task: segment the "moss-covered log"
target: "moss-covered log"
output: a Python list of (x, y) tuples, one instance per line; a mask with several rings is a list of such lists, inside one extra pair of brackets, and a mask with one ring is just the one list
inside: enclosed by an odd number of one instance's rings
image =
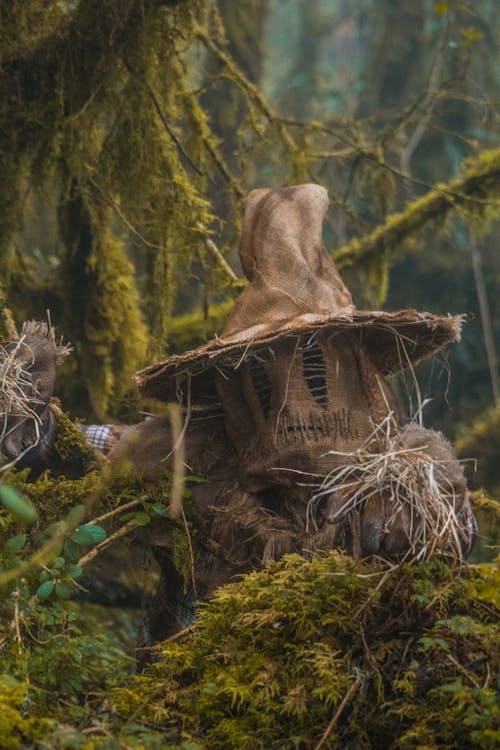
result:
[(385, 749), (495, 748), (499, 740), (496, 674), (500, 665), (497, 646), (499, 607), (499, 572), (491, 568), (468, 568), (458, 573), (436, 560), (425, 565), (380, 569), (360, 565), (336, 553), (327, 553), (309, 562), (293, 555), (263, 572), (251, 574), (238, 583), (222, 587), (211, 604), (201, 610), (198, 624), (176, 640), (158, 648), (159, 660), (149, 671), (114, 693), (112, 704), (119, 713), (155, 730), (156, 742), (165, 746), (219, 749), (320, 748)]

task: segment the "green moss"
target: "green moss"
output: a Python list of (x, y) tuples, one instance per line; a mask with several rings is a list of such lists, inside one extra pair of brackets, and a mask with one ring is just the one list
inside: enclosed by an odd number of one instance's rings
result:
[[(337, 265), (340, 269), (358, 262), (368, 263), (369, 267), (380, 265), (385, 266), (389, 260), (397, 256), (410, 245), (414, 245), (418, 238), (419, 232), (431, 222), (443, 222), (452, 211), (458, 211), (479, 226), (499, 215), (499, 206), (497, 198), (500, 188), (500, 148), (483, 152), (465, 162), (462, 176), (447, 183), (438, 184), (422, 197), (409, 203), (404, 211), (389, 216), (386, 221), (372, 232), (352, 241), (347, 245), (335, 251), (334, 256)], [(387, 287), (385, 274), (381, 273), (380, 292), (385, 292)]]
[(308, 561), (292, 555), (263, 572), (255, 573), (218, 591), (213, 602), (203, 608), (197, 625), (182, 637), (162, 648), (160, 660), (149, 671), (114, 693), (113, 702), (119, 712), (140, 721), (163, 726), (167, 737), (179, 726), (178, 739), (199, 744), (202, 748), (315, 748), (325, 734), (325, 748), (464, 748), (494, 748), (499, 739), (495, 678), (498, 666), (499, 571), (489, 568), (469, 568), (458, 573), (439, 562), (376, 571), (332, 552)]
[(194, 348), (206, 342), (217, 333), (221, 332), (228, 314), (233, 304), (233, 299), (211, 307), (206, 317), (201, 309), (193, 312), (173, 318), (170, 327), (169, 341), (170, 347), (172, 353), (182, 353)]
[(2, 286), (0, 283), (0, 344), (10, 340), (16, 339), (18, 335), (15, 324), (13, 320), (11, 311), (7, 303), (4, 291)]
[[(147, 350), (152, 357), (164, 354), (174, 293), (174, 266), (188, 264), (194, 255), (205, 251), (199, 225), (209, 226), (213, 218), (205, 194), (208, 176), (213, 170), (218, 143), (211, 136), (205, 112), (195, 104), (183, 58), (197, 24), (209, 23), (206, 2), (165, 3), (112, 0), (104, 4), (96, 0), (53, 7), (35, 0), (16, 2), (1, 10), (0, 27), (0, 126), (4, 139), (0, 163), (1, 185), (9, 184), (9, 190), (0, 188), (0, 239), (3, 249), (0, 274), (7, 291), (25, 285), (24, 271), (15, 264), (8, 249), (14, 233), (22, 223), (23, 201), (27, 184), (58, 191), (58, 224), (64, 248), (58, 260), (51, 293), (63, 319), (55, 321), (72, 342), (87, 393), (77, 394), (83, 412), (91, 411), (101, 419), (108, 413), (118, 413), (122, 397), (131, 389), (131, 374), (144, 364)], [(125, 236), (137, 252), (146, 278), (140, 283), (127, 257)], [(187, 148), (178, 132), (193, 136)], [(11, 296), (15, 315), (25, 312)]]
[(131, 374), (145, 363), (148, 336), (141, 311), (132, 265), (125, 256), (121, 242), (112, 236), (109, 226), (109, 217), (102, 217), (96, 206), (92, 215), (93, 240), (92, 249), (87, 262), (87, 285), (88, 293), (84, 319), (85, 341), (82, 345), (84, 353), (83, 362), (85, 378), (88, 385), (91, 406), (98, 418), (104, 419), (111, 402), (119, 400), (131, 389)]
[(54, 448), (58, 458), (58, 464), (55, 468), (62, 474), (68, 476), (79, 477), (97, 469), (103, 465), (103, 459), (97, 451), (90, 446), (83, 433), (59, 407), (56, 402), (53, 412), (56, 420), (56, 436)]
[(21, 683), (5, 675), (0, 675), (0, 750), (17, 750), (18, 748), (35, 747), (38, 740), (47, 736), (55, 722), (44, 718), (30, 717), (22, 707), (26, 705), (29, 688), (27, 683)]

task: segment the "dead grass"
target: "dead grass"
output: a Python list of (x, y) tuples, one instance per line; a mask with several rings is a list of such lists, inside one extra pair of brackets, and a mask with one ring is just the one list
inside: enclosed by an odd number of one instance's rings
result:
[(342, 498), (342, 504), (328, 520), (333, 523), (339, 522), (354, 511), (363, 511), (369, 501), (373, 498), (381, 498), (385, 512), (384, 524), (386, 531), (396, 525), (400, 517), (406, 519), (406, 532), (409, 546), (404, 556), (405, 561), (420, 561), (429, 559), (434, 552), (444, 553), (457, 563), (462, 560), (462, 541), (467, 538), (464, 524), (458, 516), (464, 500), (456, 494), (453, 484), (447, 477), (447, 467), (426, 452), (428, 446), (406, 447), (399, 431), (394, 431), (394, 424), (390, 413), (374, 430), (360, 448), (349, 453), (332, 450), (327, 453), (335, 457), (335, 465), (314, 493), (308, 507), (308, 522), (314, 523), (315, 510), (320, 500), (335, 493)]

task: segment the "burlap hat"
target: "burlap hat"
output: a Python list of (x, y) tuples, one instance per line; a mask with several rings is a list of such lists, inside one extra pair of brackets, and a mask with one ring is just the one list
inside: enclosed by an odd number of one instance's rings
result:
[(443, 316), (409, 309), (393, 312), (356, 310), (349, 291), (341, 280), (333, 260), (326, 252), (322, 239), (322, 225), (328, 206), (328, 192), (319, 185), (307, 184), (277, 190), (261, 189), (252, 191), (247, 198), (240, 247), (241, 264), (250, 283), (236, 299), (221, 336), (196, 349), (149, 366), (136, 374), (136, 382), (141, 394), (167, 401), (175, 400), (184, 383), (189, 381), (192, 398), (208, 399), (215, 391), (211, 374), (216, 369), (239, 366), (249, 352), (282, 338), (300, 336), (330, 329), (352, 333), (382, 374), (393, 374), (432, 355), (448, 343), (459, 339), (462, 316)]

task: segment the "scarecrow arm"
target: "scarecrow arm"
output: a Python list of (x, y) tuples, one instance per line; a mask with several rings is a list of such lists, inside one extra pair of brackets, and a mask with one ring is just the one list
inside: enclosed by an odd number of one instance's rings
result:
[[(8, 462), (1, 468), (31, 469), (30, 477), (33, 481), (45, 469), (76, 479), (101, 462), (103, 454), (109, 449), (116, 438), (113, 427), (100, 427), (84, 437), (78, 429), (51, 400), (55, 382), (57, 367), (70, 352), (70, 347), (57, 342), (53, 328), (44, 323), (28, 322), (23, 325), (20, 337), (0, 348), (0, 453)], [(70, 444), (59, 450), (60, 443), (65, 440)], [(99, 453), (92, 448), (93, 444), (100, 449)], [(82, 433), (90, 429), (82, 427)]]
[(1, 453), (18, 468), (30, 467), (39, 474), (50, 462), (52, 448), (55, 438), (55, 419), (49, 408), (49, 402), (54, 388), (56, 367), (69, 352), (69, 348), (57, 343), (53, 329), (45, 323), (28, 322), (23, 325), (20, 337), (0, 348), (0, 382), (1, 386), (0, 403), (1, 426), (0, 445)]

